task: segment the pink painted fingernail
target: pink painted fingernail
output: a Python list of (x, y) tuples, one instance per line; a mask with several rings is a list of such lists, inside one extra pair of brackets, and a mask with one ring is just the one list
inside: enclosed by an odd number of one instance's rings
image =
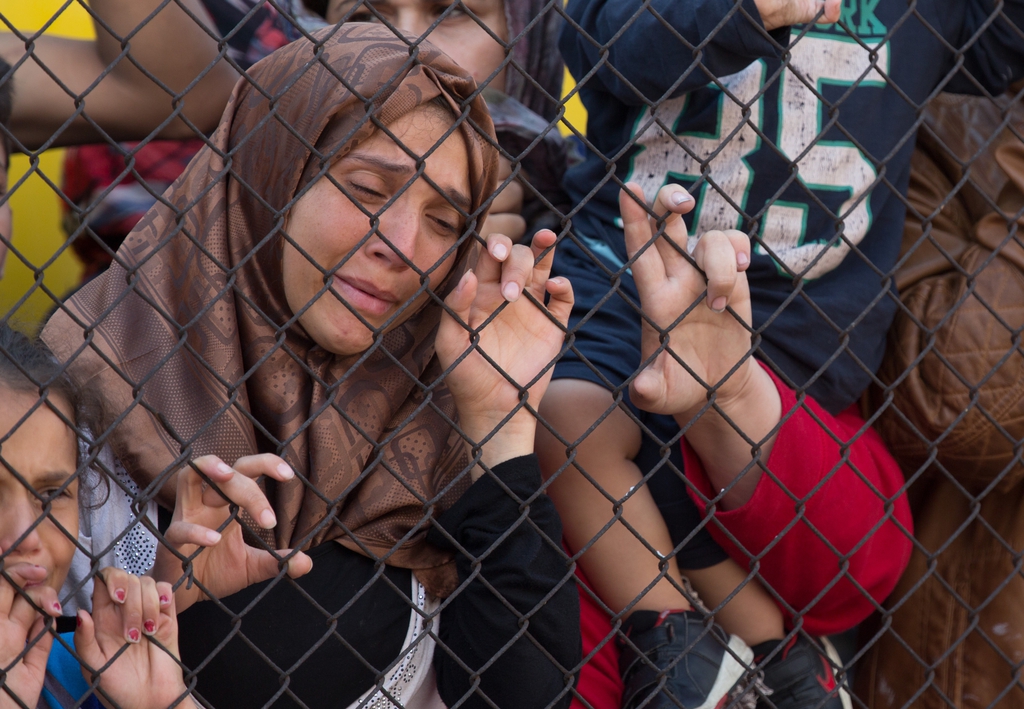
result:
[(161, 605), (167, 605), (171, 602), (169, 597), (165, 595), (161, 595), (159, 598), (159, 601)]
[(155, 622), (151, 620), (147, 620), (144, 624), (144, 629), (147, 635), (152, 635), (154, 632), (156, 627)]
[(83, 622), (80, 614), (76, 614), (76, 627), (81, 627)]
[(127, 634), (127, 638), (130, 642), (135, 643), (139, 643), (141, 636), (139, 630), (135, 628), (131, 628)]
[(124, 602), (126, 597), (126, 593), (124, 589), (117, 589), (115, 592), (115, 597), (118, 602)]
[(712, 301), (712, 310), (719, 313), (724, 311), (727, 305), (727, 299), (725, 296), (721, 296)]
[(61, 605), (58, 601), (53, 603), (53, 608), (57, 613), (61, 613), (62, 609)]

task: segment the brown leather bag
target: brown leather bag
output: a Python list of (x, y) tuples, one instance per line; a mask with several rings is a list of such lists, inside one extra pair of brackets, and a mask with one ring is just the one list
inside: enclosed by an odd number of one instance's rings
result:
[[(863, 658), (856, 668), (856, 694), (869, 707), (922, 707), (926, 709), (1024, 709), (1020, 667), (1024, 661), (1024, 583), (1020, 556), (1024, 546), (1024, 465), (1020, 464), (1024, 429), (1024, 352), (1021, 341), (1024, 324), (1024, 233), (1024, 106), (960, 97), (944, 100), (931, 109), (913, 163), (901, 269), (897, 275), (903, 307), (891, 330), (887, 355), (878, 376), (888, 387), (871, 392), (871, 405), (881, 414), (876, 426), (908, 476), (918, 546), (907, 570), (886, 604), (886, 612), (862, 627)], [(1014, 130), (1001, 128), (1007, 115)], [(960, 166), (970, 164), (966, 178)]]

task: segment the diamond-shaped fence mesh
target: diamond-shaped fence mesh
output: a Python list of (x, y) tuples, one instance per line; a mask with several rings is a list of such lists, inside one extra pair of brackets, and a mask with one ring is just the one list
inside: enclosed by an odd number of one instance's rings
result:
[[(0, 11), (0, 122), (7, 154), (27, 156), (27, 171), (11, 170), (0, 205), (0, 249), (7, 271), (0, 311), (0, 707), (495, 707), (836, 709), (858, 707), (1024, 707), (1024, 481), (1024, 1), (1014, 0), (90, 0), (48, 6), (34, 31)], [(12, 229), (12, 201), (63, 225), (57, 246)], [(58, 38), (63, 16), (78, 12), (94, 39)], [(75, 282), (52, 277), (68, 258), (81, 266)]]

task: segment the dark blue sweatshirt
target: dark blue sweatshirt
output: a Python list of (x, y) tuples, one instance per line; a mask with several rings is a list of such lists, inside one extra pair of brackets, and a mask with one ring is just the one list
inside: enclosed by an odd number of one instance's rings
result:
[(976, 0), (845, 0), (840, 23), (765, 31), (753, 0), (569, 0), (568, 13), (589, 38), (567, 22), (559, 44), (589, 114), (587, 136), (591, 148), (585, 161), (566, 173), (566, 187), (576, 205), (598, 190), (573, 219), (574, 229), (594, 251), (624, 261), (626, 256), (616, 201), (621, 182), (640, 182), (650, 200), (667, 181), (685, 185), (697, 200), (687, 221), (692, 234), (733, 227), (749, 233), (755, 242), (750, 278), (754, 325), (762, 334), (759, 356), (833, 412), (846, 408), (867, 386), (882, 357), (886, 333), (898, 304), (889, 274), (898, 260), (912, 150), (920, 113), (930, 97), (939, 91), (1000, 94), (1024, 72), (1024, 0)]

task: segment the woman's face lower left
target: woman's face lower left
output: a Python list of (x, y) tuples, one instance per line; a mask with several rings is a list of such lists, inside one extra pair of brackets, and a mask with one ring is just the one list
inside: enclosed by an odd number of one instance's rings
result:
[[(26, 587), (40, 585), (60, 589), (68, 572), (75, 549), (79, 520), (77, 469), (77, 440), (70, 428), (44, 403), (22, 421), (38, 400), (37, 394), (11, 390), (0, 384), (0, 393), (5, 403), (0, 412), (0, 455), (0, 550), (4, 553), (3, 566), (19, 586)], [(55, 402), (69, 419), (72, 411), (64, 402)]]
[[(388, 330), (413, 315), (430, 295), (420, 289), (422, 280), (436, 288), (450, 271), (455, 258), (455, 246), (464, 229), (463, 211), (470, 209), (467, 149), (458, 131), (442, 141), (452, 122), (438, 107), (418, 108), (388, 126), (395, 139), (380, 130), (336, 162), (326, 177), (318, 179), (296, 203), (288, 217), (283, 266), (283, 284), (287, 302), (307, 334), (323, 348), (340, 356), (361, 353), (372, 345), (375, 331)], [(417, 177), (417, 161), (434, 149), (423, 161), (423, 176)]]

